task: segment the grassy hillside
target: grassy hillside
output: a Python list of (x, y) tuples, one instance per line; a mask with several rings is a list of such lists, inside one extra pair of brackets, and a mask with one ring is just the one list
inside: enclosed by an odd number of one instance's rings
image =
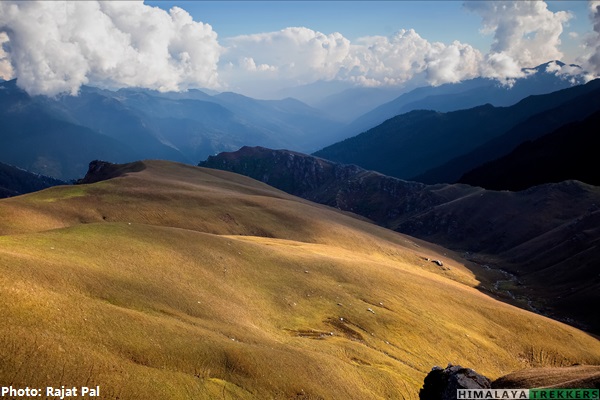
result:
[(492, 387), (509, 388), (521, 388), (525, 387), (548, 388), (600, 388), (600, 366), (591, 366), (575, 365), (570, 367), (548, 368), (537, 368), (521, 370), (500, 378), (492, 383)]
[[(373, 225), (349, 215), (290, 196), (251, 179), (225, 172), (155, 161), (132, 165), (127, 175), (93, 184), (55, 188), (0, 201), (0, 300), (4, 317), (0, 329), (0, 383), (21, 387), (100, 385), (102, 399), (272, 398), (321, 399), (415, 399), (423, 379), (433, 365), (451, 362), (471, 367), (493, 378), (527, 367), (600, 363), (600, 341), (571, 327), (493, 300), (475, 289), (479, 282), (454, 253)], [(443, 269), (423, 258), (444, 260)]]

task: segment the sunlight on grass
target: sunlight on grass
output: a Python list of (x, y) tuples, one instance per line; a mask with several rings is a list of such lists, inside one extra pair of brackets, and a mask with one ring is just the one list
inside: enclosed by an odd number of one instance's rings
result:
[[(190, 398), (239, 398), (416, 399), (423, 379), (432, 366), (452, 362), (471, 367), (493, 378), (527, 366), (600, 363), (600, 344), (596, 339), (568, 326), (493, 300), (473, 288), (479, 283), (455, 254), (407, 237), (287, 195), (246, 178), (168, 163), (148, 163), (148, 168), (123, 179), (85, 186), (80, 197), (70, 188), (56, 188), (51, 202), (37, 202), (23, 197), (0, 201), (0, 302), (3, 306), (3, 323), (0, 327), (0, 379), (15, 386), (100, 385), (105, 399)], [(450, 270), (439, 269), (423, 257), (442, 258)], [(26, 213), (36, 216), (23, 228), (15, 221)]]

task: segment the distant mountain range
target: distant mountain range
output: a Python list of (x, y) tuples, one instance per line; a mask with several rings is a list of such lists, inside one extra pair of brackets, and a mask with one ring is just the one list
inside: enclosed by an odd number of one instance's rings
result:
[(34, 172), (65, 180), (80, 177), (87, 168), (89, 161), (96, 158), (122, 161), (142, 155), (122, 142), (76, 123), (73, 118), (69, 117), (59, 105), (57, 101), (41, 97), (33, 98), (17, 87), (14, 80), (0, 83), (0, 161)]
[(222, 93), (212, 96), (196, 90), (184, 94), (166, 93), (137, 89), (124, 89), (115, 92), (84, 86), (78, 96), (61, 96), (54, 98), (39, 96), (31, 97), (17, 87), (14, 80), (0, 83), (0, 160), (36, 172), (62, 179), (81, 178), (90, 160), (99, 159), (121, 162), (152, 158), (165, 159), (193, 163), (219, 151), (236, 149), (247, 144), (315, 150), (329, 143), (328, 134), (342, 126), (319, 111), (293, 99), (270, 101), (253, 99), (232, 93)]
[(600, 79), (585, 84), (543, 95), (531, 96), (510, 107), (495, 107), (488, 104), (469, 109), (444, 113), (435, 111), (413, 111), (393, 118), (359, 135), (327, 147), (313, 154), (319, 157), (347, 164), (354, 164), (389, 175), (405, 179), (413, 179), (427, 183), (456, 182), (461, 176), (477, 166), (509, 153), (514, 147), (527, 140), (534, 140), (557, 129), (566, 124), (582, 120), (600, 109)]
[[(575, 92), (583, 90), (583, 94), (565, 102), (557, 107), (551, 108), (533, 116), (502, 134), (469, 152), (413, 178), (426, 183), (461, 181), (460, 177), (469, 171), (498, 158), (505, 156), (521, 144), (540, 138), (568, 125), (574, 128), (573, 124), (584, 120), (600, 110), (600, 98), (597, 81), (592, 81), (587, 88), (573, 88)], [(584, 158), (564, 153), (561, 157), (566, 157), (580, 166), (565, 166), (564, 171), (582, 170), (587, 162)], [(554, 182), (559, 178), (549, 176), (545, 178), (541, 177), (535, 183)], [(569, 172), (569, 179), (581, 179), (585, 174), (578, 173), (574, 174)], [(517, 186), (493, 186), (498, 189), (510, 189), (515, 190)], [(528, 174), (526, 168), (520, 171), (523, 176)], [(584, 138), (577, 139), (573, 135), (573, 143)], [(533, 167), (533, 162), (522, 166)], [(488, 187), (483, 180), (478, 181), (486, 187)], [(588, 177), (585, 182), (593, 183)], [(520, 185), (519, 188), (529, 187)], [(562, 95), (564, 91), (557, 94)], [(594, 89), (586, 92), (590, 88)]]
[(10, 197), (41, 190), (49, 187), (67, 184), (65, 182), (45, 176), (34, 174), (6, 164), (0, 163), (0, 198)]
[(397, 179), (351, 165), (341, 165), (319, 158), (287, 151), (245, 147), (236, 152), (209, 157), (201, 166), (236, 172), (262, 181), (294, 195), (364, 216), (385, 227), (464, 252), (469, 259), (509, 271), (501, 280), (515, 299), (521, 299), (522, 306), (545, 310), (566, 318), (573, 318), (590, 329), (600, 333), (600, 319), (594, 308), (600, 304), (600, 280), (597, 269), (600, 257), (600, 188), (573, 181), (538, 186), (522, 192), (490, 191), (466, 185), (448, 184), (429, 185)]
[[(497, 107), (503, 107), (512, 105), (530, 95), (545, 94), (576, 85), (585, 83), (581, 76), (563, 75), (558, 75), (552, 71), (552, 67), (562, 67), (566, 65), (559, 61), (551, 61), (532, 68), (523, 69), (526, 78), (516, 79), (512, 85), (503, 85), (494, 79), (478, 78), (455, 83), (441, 85), (436, 87), (432, 86), (420, 87), (410, 91), (359, 116), (340, 133), (340, 140), (354, 136), (380, 124), (393, 117), (415, 110), (431, 110), (443, 112), (447, 112), (471, 108), (485, 104), (490, 104)], [(571, 68), (579, 68), (572, 64)]]
[(406, 86), (378, 87), (363, 87), (347, 81), (318, 81), (309, 84), (277, 90), (273, 98), (281, 98), (292, 97), (321, 110), (334, 118), (347, 123), (383, 104), (390, 101), (404, 93), (427, 84), (421, 79), (415, 79)]
[[(367, 87), (354, 87), (335, 93), (311, 103), (312, 106), (325, 112), (338, 120), (347, 124), (353, 122), (357, 117), (370, 112), (375, 108), (392, 100), (408, 90), (404, 88), (397, 88), (391, 89), (387, 88)], [(342, 129), (343, 135), (347, 135), (348, 129), (345, 125)], [(368, 126), (371, 127), (377, 125), (375, 124)]]
[[(552, 123), (555, 115), (561, 115), (561, 121), (572, 122), (586, 117), (581, 113), (593, 105), (594, 101), (584, 107), (574, 104), (568, 115), (566, 110), (551, 111), (568, 100), (564, 95), (557, 95), (561, 100), (538, 105), (531, 99), (523, 108), (500, 108), (482, 104), (487, 101), (497, 105), (511, 104), (527, 95), (551, 91), (578, 83), (575, 77), (557, 76), (551, 70), (561, 63), (553, 62), (529, 70), (527, 77), (516, 81), (510, 89), (498, 85), (494, 80), (478, 79), (451, 85), (415, 89), (376, 109), (347, 126), (345, 122), (390, 99), (400, 91), (410, 89), (354, 88), (338, 82), (300, 88), (295, 93), (312, 99), (316, 108), (292, 98), (277, 100), (258, 100), (233, 93), (209, 93), (199, 90), (177, 93), (164, 93), (143, 89), (124, 89), (113, 91), (83, 86), (78, 96), (61, 95), (56, 97), (30, 96), (19, 88), (14, 80), (0, 83), (0, 161), (34, 172), (65, 180), (80, 178), (91, 159), (101, 159), (114, 162), (125, 162), (142, 159), (164, 159), (194, 164), (210, 155), (225, 151), (233, 151), (245, 145), (287, 149), (309, 153), (329, 145), (317, 155), (346, 163), (356, 163), (366, 168), (405, 178), (417, 178), (426, 182), (455, 181), (471, 169), (506, 154), (525, 140), (531, 140), (560, 126)], [(519, 133), (514, 141), (492, 146), (491, 150), (477, 149), (538, 112), (550, 111), (549, 120), (529, 131), (537, 133), (524, 137)], [(331, 145), (350, 135), (359, 120), (373, 130), (341, 144)], [(394, 118), (376, 127), (382, 118), (417, 108), (428, 108), (436, 111), (417, 111)], [(472, 151), (478, 151), (468, 162), (457, 160), (458, 166), (445, 166)], [(477, 109), (446, 112), (478, 104)], [(434, 168), (443, 167), (441, 173)]]

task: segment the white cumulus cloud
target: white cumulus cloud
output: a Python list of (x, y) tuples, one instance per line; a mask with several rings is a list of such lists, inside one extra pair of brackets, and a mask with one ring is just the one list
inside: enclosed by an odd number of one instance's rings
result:
[(192, 87), (214, 87), (218, 85), (217, 64), (221, 50), (215, 33), (209, 25), (194, 21), (186, 11), (175, 7), (168, 13), (158, 8), (144, 5), (142, 1), (112, 2), (84, 1), (51, 2), (45, 1), (2, 1), (0, 5), (0, 31), (9, 39), (4, 41), (5, 54), (0, 53), (0, 73), (4, 70), (3, 60), (10, 60), (12, 75), (17, 76), (17, 84), (32, 94), (53, 95), (64, 92), (75, 94), (83, 83), (109, 87), (138, 86), (160, 90), (180, 90)]
[(467, 9), (478, 13), (482, 19), (482, 33), (493, 34), (494, 38), (490, 51), (486, 56), (486, 65), (484, 69), (484, 74), (490, 77), (505, 78), (518, 77), (522, 75), (520, 69), (535, 66), (554, 59), (561, 59), (563, 55), (559, 48), (564, 24), (573, 17), (570, 13), (563, 11), (551, 12), (544, 1), (527, 1), (467, 1), (463, 4)]
[(402, 30), (391, 36), (372, 36), (360, 38), (353, 43), (339, 33), (326, 34), (303, 27), (295, 27), (275, 32), (238, 36), (224, 41), (225, 50), (221, 60), (223, 67), (219, 76), (237, 90), (251, 90), (268, 82), (272, 86), (284, 87), (311, 83), (320, 80), (341, 80), (364, 86), (378, 86), (399, 85), (421, 75), (430, 83), (436, 85), (476, 77), (480, 73), (481, 53), (469, 45), (455, 41), (449, 45), (437, 42), (431, 43), (412, 30)]
[(325, 34), (306, 28), (288, 28), (281, 31), (234, 37), (224, 42), (225, 52), (221, 61), (225, 67), (221, 76), (238, 90), (242, 90), (249, 85), (264, 86), (267, 81), (269, 85), (290, 86), (332, 79), (347, 81), (364, 86), (379, 86), (400, 85), (417, 77), (433, 85), (438, 85), (483, 76), (497, 79), (509, 85), (517, 78), (525, 76), (524, 68), (530, 68), (555, 59), (559, 60), (564, 56), (560, 50), (560, 39), (564, 25), (573, 17), (569, 12), (551, 12), (544, 1), (466, 1), (464, 6), (482, 17), (482, 32), (493, 35), (493, 42), (489, 52), (485, 54), (468, 44), (455, 41), (450, 43), (432, 42), (422, 37), (414, 29), (403, 29), (390, 36), (373, 36), (363, 37), (351, 42), (339, 33)]
[(335, 33), (327, 35), (304, 27), (290, 27), (280, 31), (248, 35), (242, 35), (224, 40), (225, 49), (220, 60), (223, 67), (220, 76), (233, 89), (246, 89), (264, 85), (261, 80), (269, 80), (273, 84), (282, 86), (304, 84), (313, 82), (320, 79), (329, 80), (334, 78), (341, 67), (350, 50), (350, 42), (339, 33)]
[(582, 63), (585, 68), (591, 73), (590, 79), (600, 75), (600, 1), (596, 0), (589, 2), (590, 15), (593, 26), (593, 32), (588, 35), (585, 39), (585, 54), (578, 61)]
[(447, 46), (436, 42), (431, 51), (426, 57), (427, 65), (427, 80), (433, 85), (439, 85), (445, 83), (455, 83), (467, 79), (475, 78), (481, 74), (481, 64), (483, 57), (481, 53), (476, 49), (469, 45), (455, 41), (451, 44)]
[(455, 41), (449, 45), (438, 42), (429, 42), (412, 29), (400, 31), (390, 37), (377, 36), (361, 38), (352, 49), (351, 60), (348, 64), (348, 71), (344, 71), (343, 75), (358, 81), (366, 79), (379, 85), (389, 85), (400, 84), (412, 79), (419, 74), (424, 74), (425, 79), (432, 85), (437, 85), (475, 77), (479, 72), (479, 63), (482, 57), (479, 51), (469, 45)]
[(9, 42), (8, 36), (5, 32), (0, 32), (0, 78), (3, 79), (8, 80), (13, 78), (13, 70), (8, 55), (4, 49), (4, 44), (8, 45), (8, 40)]

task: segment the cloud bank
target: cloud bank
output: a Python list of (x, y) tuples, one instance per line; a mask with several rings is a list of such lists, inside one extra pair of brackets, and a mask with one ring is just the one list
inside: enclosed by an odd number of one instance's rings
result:
[(343, 77), (378, 85), (395, 85), (403, 83), (413, 78), (417, 75), (423, 74), (427, 82), (433, 85), (459, 81), (477, 76), (479, 72), (479, 63), (482, 58), (481, 53), (470, 45), (455, 41), (449, 45), (438, 42), (429, 42), (413, 30), (409, 29), (400, 31), (390, 37), (368, 37), (359, 39), (350, 57), (349, 70), (344, 72)]
[(303, 27), (296, 27), (274, 32), (234, 37), (225, 41), (225, 50), (221, 62), (220, 77), (236, 89), (249, 90), (267, 80), (282, 85), (292, 86), (306, 84), (320, 80), (342, 80), (365, 86), (380, 86), (399, 85), (421, 75), (431, 84), (437, 85), (474, 77), (479, 74), (479, 65), (483, 58), (480, 52), (469, 45), (457, 42), (447, 45), (440, 43), (431, 43), (420, 36), (413, 30), (401, 30), (390, 37), (376, 36), (359, 38), (354, 44), (338, 33), (328, 35)]
[(590, 15), (593, 26), (593, 32), (589, 34), (585, 41), (587, 52), (582, 57), (580, 61), (588, 71), (593, 72), (596, 76), (600, 75), (600, 0), (590, 1)]
[[(456, 41), (448, 43), (430, 42), (412, 29), (403, 29), (390, 36), (370, 36), (351, 41), (339, 33), (326, 34), (304, 27), (290, 27), (279, 31), (239, 36), (218, 41), (210, 25), (195, 21), (185, 10), (175, 7), (168, 12), (145, 4), (141, 1), (113, 2), (87, 1), (83, 2), (3, 1), (0, 5), (0, 78), (17, 77), (19, 85), (31, 94), (53, 95), (64, 92), (76, 94), (82, 84), (109, 87), (137, 86), (165, 91), (178, 91), (194, 87), (233, 90), (252, 95), (268, 87), (272, 93), (278, 89), (321, 81), (339, 80), (362, 86), (380, 86), (401, 85), (414, 79), (437, 85), (483, 76), (507, 81), (524, 75), (523, 68), (562, 58), (560, 37), (564, 26), (573, 16), (567, 12), (551, 12), (544, 1), (469, 1), (464, 3), (465, 8), (481, 17), (483, 34), (493, 35), (493, 42), (487, 55), (467, 43)], [(600, 1), (592, 1), (591, 6), (595, 32), (588, 40), (585, 64), (596, 71), (600, 70)]]
[(5, 32), (0, 32), (0, 78), (5, 79), (11, 79), (14, 75), (11, 63), (10, 62), (9, 56), (4, 49), (4, 45), (8, 43), (8, 36)]
[(263, 81), (271, 81), (280, 86), (294, 86), (300, 84), (313, 82), (320, 79), (327, 80), (335, 79), (350, 50), (350, 41), (337, 32), (328, 35), (302, 27), (292, 27), (275, 32), (247, 35), (226, 39), (223, 43), (225, 48), (221, 61), (220, 78), (232, 88), (250, 88), (263, 85)]
[[(401, 85), (417, 77), (432, 85), (451, 83), (480, 76), (497, 79), (510, 85), (515, 79), (527, 75), (523, 70), (553, 60), (564, 58), (560, 48), (564, 27), (573, 16), (565, 11), (551, 12), (544, 1), (466, 1), (464, 5), (465, 9), (480, 15), (482, 24), (481, 34), (494, 35), (490, 51), (486, 54), (468, 44), (455, 41), (449, 44), (428, 41), (412, 29), (404, 29), (388, 37), (374, 36), (360, 38), (352, 43), (338, 33), (328, 35), (305, 28), (290, 28), (275, 32), (238, 36), (224, 41), (225, 52), (221, 61), (221, 78), (235, 89), (252, 91), (265, 86), (265, 82), (282, 86), (292, 86), (311, 83), (320, 80), (341, 80), (364, 86), (378, 86)], [(590, 62), (600, 62), (600, 58), (590, 58)]]
[(561, 42), (560, 37), (563, 31), (563, 25), (573, 17), (569, 12), (560, 11), (555, 13), (547, 9), (547, 4), (543, 1), (468, 1), (463, 4), (465, 8), (480, 15), (482, 19), (482, 27), (481, 32), (485, 34), (493, 34), (493, 41), (490, 51), (486, 56), (481, 75), (502, 79), (522, 76), (521, 68), (532, 67), (553, 60), (559, 60), (564, 56), (559, 49)]
[[(161, 90), (181, 90), (190, 87), (217, 87), (217, 66), (220, 50), (216, 34), (209, 25), (194, 21), (186, 11), (175, 7), (168, 13), (158, 8), (146, 6), (141, 1), (113, 2), (82, 1), (54, 2), (2, 2), (0, 4), (0, 32), (4, 32), (4, 54), (0, 53), (0, 71), (4, 74), (9, 72), (18, 78), (18, 84), (31, 94), (42, 94), (53, 95), (63, 92), (75, 94), (82, 84), (91, 83), (107, 87), (137, 86)], [(7, 53), (10, 59), (10, 71), (6, 66)]]

